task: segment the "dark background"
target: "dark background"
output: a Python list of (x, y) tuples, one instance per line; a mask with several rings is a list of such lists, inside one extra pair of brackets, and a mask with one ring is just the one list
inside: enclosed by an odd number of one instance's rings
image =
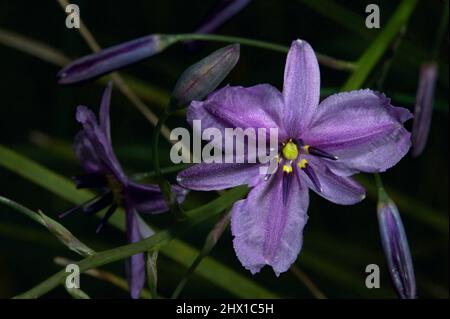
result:
[[(78, 103), (97, 108), (103, 87), (95, 83), (74, 87), (61, 87), (56, 84), (55, 75), (59, 67), (0, 43), (0, 143), (67, 177), (81, 172), (68, 147), (79, 127), (73, 117)], [(394, 298), (380, 247), (376, 215), (376, 198), (371, 196), (356, 206), (336, 206), (311, 193), (310, 218), (304, 233), (304, 248), (297, 263), (329, 298)], [(382, 177), (386, 185), (435, 212), (447, 225), (444, 232), (424, 223), (422, 218), (400, 208), (412, 251), (420, 298), (448, 298), (448, 35), (447, 30), (439, 57), (440, 64), (435, 107), (428, 145), (421, 157), (412, 160), (409, 155)], [(362, 54), (378, 31), (352, 21), (338, 22), (339, 12), (330, 13), (332, 19), (311, 8), (305, 1), (254, 1), (215, 33), (253, 38), (286, 45), (296, 38), (306, 39), (319, 52), (347, 60), (355, 60)], [(216, 1), (78, 1), (82, 18), (101, 45), (105, 47), (151, 33), (187, 33), (199, 26)], [(0, 297), (7, 298), (30, 288), (58, 270), (52, 260), (56, 255), (77, 258), (43, 229), (5, 207), (0, 207)], [(420, 64), (430, 58), (443, 7), (442, 1), (420, 1), (412, 16), (404, 39), (396, 55), (384, 86), (385, 93), (393, 98), (393, 105), (413, 108)], [(65, 28), (65, 15), (56, 1), (0, 1), (0, 29), (13, 31), (51, 46), (72, 57), (78, 57), (91, 52), (76, 30)], [(117, 155), (128, 172), (151, 171), (151, 145), (152, 127), (116, 89), (112, 101), (112, 132)], [(218, 43), (206, 43), (193, 52), (179, 43), (164, 52), (124, 71), (157, 88), (159, 92), (169, 92), (184, 68), (223, 45)], [(270, 83), (281, 89), (285, 59), (284, 54), (243, 46), (239, 63), (224, 83), (248, 86), (260, 83)], [(13, 199), (33, 209), (41, 209), (52, 217), (73, 206), (51, 193), (0, 167), (0, 194)], [(96, 220), (78, 214), (62, 222), (80, 238), (98, 250), (123, 244), (125, 240), (123, 234), (110, 227), (95, 237)], [(277, 278), (267, 266), (254, 279), (274, 292), (290, 298), (312, 298), (307, 289), (289, 271)], [(162, 255), (159, 259), (159, 288), (162, 296), (169, 296), (186, 269)], [(228, 293), (198, 276), (193, 276), (183, 292), (182, 297), (233, 297)], [(365, 21), (365, 5), (376, 2), (380, 6), (382, 29), (397, 6), (398, 1), (336, 1)], [(218, 260), (248, 276), (233, 253), (231, 234), (227, 231), (211, 255)], [(83, 288), (93, 297), (128, 297), (127, 293), (97, 280), (83, 277)], [(321, 66), (322, 87), (338, 89), (345, 81), (349, 74)], [(381, 290), (367, 290), (364, 285), (366, 264), (380, 264), (382, 277)], [(210, 221), (181, 238), (199, 248), (214, 221)], [(157, 114), (163, 107), (154, 96), (145, 101)], [(115, 263), (104, 268), (123, 275), (123, 263)], [(68, 296), (62, 287), (46, 295), (55, 298), (64, 298)], [(165, 215), (150, 220), (162, 226), (171, 222)], [(170, 128), (185, 124), (182, 116), (169, 121)], [(205, 195), (193, 193), (190, 202), (205, 200)], [(169, 144), (163, 141), (161, 154), (168, 154)], [(406, 50), (404, 42), (411, 44), (414, 50)], [(371, 175), (364, 179), (373, 186)], [(429, 213), (426, 208), (418, 214)]]

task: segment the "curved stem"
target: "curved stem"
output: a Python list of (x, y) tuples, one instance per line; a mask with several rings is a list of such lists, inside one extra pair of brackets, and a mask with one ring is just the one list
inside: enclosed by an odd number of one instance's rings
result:
[[(289, 51), (289, 47), (282, 45), (259, 40), (240, 37), (232, 36), (228, 36), (212, 34), (175, 34), (176, 41), (185, 41), (196, 40), (216, 42), (231, 43), (239, 43), (243, 45), (260, 48), (282, 53), (286, 53)], [(353, 62), (338, 59), (316, 52), (317, 57), (319, 62), (325, 66), (339, 70), (350, 71), (354, 70), (355, 66)]]

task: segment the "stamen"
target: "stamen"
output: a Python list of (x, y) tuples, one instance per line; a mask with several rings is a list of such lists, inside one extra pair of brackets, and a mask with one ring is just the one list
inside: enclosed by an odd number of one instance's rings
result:
[(116, 210), (118, 205), (114, 204), (113, 205), (109, 207), (108, 211), (106, 212), (104, 216), (101, 220), (96, 230), (96, 233), (99, 233), (103, 228), (106, 224), (109, 219), (113, 214)]
[(99, 198), (95, 202), (88, 206), (87, 207), (83, 207), (83, 210), (86, 214), (91, 215), (96, 213), (113, 203), (113, 195), (110, 191)]
[(291, 165), (289, 164), (285, 165), (283, 165), (283, 172), (287, 173), (291, 173), (292, 171), (293, 170)]
[(305, 159), (302, 159), (302, 160), (298, 162), (298, 167), (303, 170), (308, 177), (311, 181), (318, 192), (322, 192), (323, 190), (321, 186), (320, 182), (317, 176), (312, 168)]
[(98, 200), (99, 200), (100, 197), (95, 197), (85, 202), (70, 209), (58, 215), (59, 218), (63, 218), (79, 210), (82, 210), (84, 206), (85, 207)]
[(338, 160), (338, 157), (335, 156), (327, 152), (314, 147), (309, 147), (309, 153), (313, 155), (321, 157), (326, 158), (333, 160)]

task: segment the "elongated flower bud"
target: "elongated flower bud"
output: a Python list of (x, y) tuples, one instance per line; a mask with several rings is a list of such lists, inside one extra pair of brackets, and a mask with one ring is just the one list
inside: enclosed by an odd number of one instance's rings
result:
[(399, 297), (403, 299), (416, 299), (416, 286), (412, 260), (406, 235), (400, 215), (394, 202), (386, 196), (380, 196), (381, 198), (378, 204), (378, 220), (382, 245), (390, 276)]
[(415, 157), (419, 156), (424, 150), (427, 140), (431, 123), (433, 109), (433, 105), (435, 86), (438, 71), (437, 70), (437, 64), (434, 62), (429, 62), (422, 65), (420, 73), (419, 84), (416, 96), (416, 101), (414, 113), (414, 120), (412, 132), (412, 156)]
[(76, 60), (65, 67), (57, 74), (58, 84), (73, 84), (89, 80), (104, 74), (112, 72), (137, 62), (161, 52), (176, 41), (175, 37), (168, 35), (149, 35), (120, 44), (103, 50), (99, 52), (88, 55)]
[(235, 66), (239, 58), (240, 48), (239, 44), (233, 44), (222, 48), (214, 52), (210, 55), (191, 66), (183, 72), (175, 86), (172, 95), (172, 101), (171, 106), (172, 110), (187, 105), (194, 100), (200, 100), (217, 88), (217, 87)]

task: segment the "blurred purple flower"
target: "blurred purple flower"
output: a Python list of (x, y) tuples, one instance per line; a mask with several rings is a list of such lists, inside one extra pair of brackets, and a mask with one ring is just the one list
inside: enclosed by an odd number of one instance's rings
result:
[(361, 201), (365, 195), (365, 189), (348, 176), (360, 172), (381, 172), (396, 164), (410, 149), (410, 135), (401, 124), (412, 117), (407, 109), (392, 106), (389, 99), (382, 94), (369, 90), (361, 90), (332, 95), (319, 104), (320, 88), (319, 66), (313, 50), (307, 42), (296, 39), (292, 44), (288, 54), (285, 68), (283, 93), (267, 83), (247, 88), (227, 86), (208, 96), (205, 101), (193, 101), (188, 110), (188, 121), (202, 120), (202, 130), (211, 127), (219, 128), (222, 132), (227, 128), (278, 128), (278, 136), (281, 141), (281, 152), (278, 156), (278, 170), (272, 175), (260, 176), (259, 164), (241, 163), (234, 164), (202, 163), (189, 168), (178, 175), (178, 182), (186, 188), (205, 191), (223, 189), (245, 184), (252, 187), (247, 199), (236, 202), (232, 210), (232, 229), (236, 254), (244, 267), (255, 274), (265, 265), (270, 265), (277, 275), (287, 270), (296, 259), (302, 247), (302, 232), (308, 218), (307, 211), (309, 202), (308, 188), (334, 203), (348, 205)]
[(437, 64), (434, 62), (423, 63), (421, 68), (418, 88), (417, 92), (412, 133), (412, 156), (415, 157), (419, 156), (424, 150), (428, 137), (432, 117), (435, 86), (438, 72)]
[(110, 72), (117, 70), (152, 56), (162, 51), (175, 42), (174, 37), (167, 35), (150, 35), (123, 43), (83, 57), (76, 60), (64, 67), (57, 75), (58, 84), (73, 84), (89, 80)]
[(198, 28), (193, 33), (211, 33), (213, 32), (249, 4), (251, 0), (221, 0), (215, 8), (210, 12), (208, 17), (204, 23)]
[(407, 239), (403, 224), (397, 208), (394, 202), (388, 198), (379, 202), (378, 207), (378, 218), (381, 240), (391, 279), (400, 298), (405, 299), (416, 299), (416, 290), (415, 277), (413, 268), (413, 264)]
[[(126, 214), (126, 222), (127, 238), (130, 243), (136, 242), (153, 234), (148, 227), (139, 217), (138, 212), (156, 214), (169, 210), (158, 185), (139, 184), (129, 179), (125, 174), (113, 150), (111, 142), (109, 113), (112, 84), (110, 82), (103, 95), (100, 110), (99, 123), (93, 112), (84, 106), (78, 106), (75, 119), (83, 125), (82, 130), (75, 136), (74, 147), (75, 153), (86, 174), (74, 177), (77, 188), (91, 188), (101, 190), (101, 195), (62, 214), (61, 217), (80, 210), (91, 216), (104, 209), (108, 208), (97, 229), (98, 233), (119, 206), (124, 207)], [(138, 298), (145, 282), (145, 262), (143, 253), (131, 256), (127, 262), (128, 281), (132, 298)], [(181, 187), (172, 186), (179, 202), (184, 199), (185, 191)]]

